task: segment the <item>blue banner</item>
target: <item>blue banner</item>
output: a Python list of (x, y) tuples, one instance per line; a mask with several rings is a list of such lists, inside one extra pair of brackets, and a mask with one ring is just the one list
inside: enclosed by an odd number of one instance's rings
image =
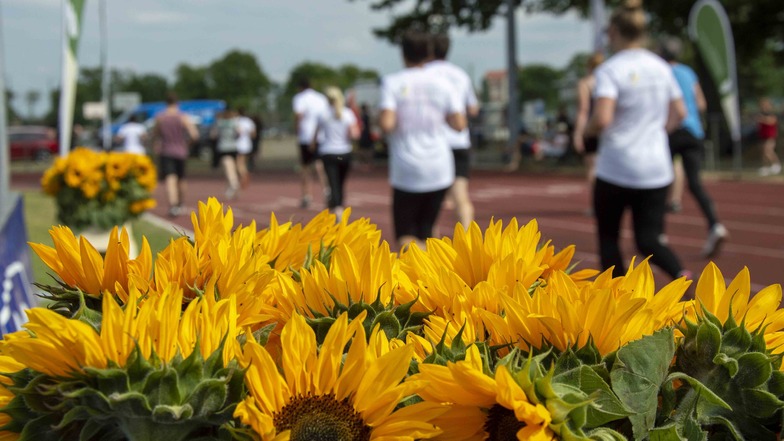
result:
[(23, 199), (17, 194), (11, 194), (11, 208), (6, 218), (2, 218), (0, 212), (0, 335), (18, 331), (27, 320), (25, 311), (36, 304), (32, 283), (32, 272), (23, 209)]

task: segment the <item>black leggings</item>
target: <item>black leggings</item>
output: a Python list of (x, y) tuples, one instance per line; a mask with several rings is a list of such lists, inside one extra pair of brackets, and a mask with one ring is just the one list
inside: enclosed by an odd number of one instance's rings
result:
[(681, 155), (685, 175), (688, 183), (689, 190), (697, 201), (708, 223), (709, 229), (718, 223), (716, 212), (712, 201), (702, 185), (700, 174), (702, 151), (703, 146), (702, 141), (694, 136), (688, 130), (681, 128), (672, 133), (669, 138), (670, 149), (673, 156), (677, 155)]
[(339, 206), (343, 206), (344, 192), (344, 184), (349, 171), (352, 159), (350, 152), (349, 154), (337, 155), (328, 154), (320, 156), (328, 182), (330, 191), (328, 201), (328, 208), (332, 209)]
[(653, 189), (633, 189), (617, 186), (597, 178), (594, 187), (594, 207), (597, 223), (599, 248), (602, 268), (607, 269), (614, 266), (613, 276), (617, 277), (626, 274), (626, 268), (620, 252), (619, 241), (621, 222), (626, 207), (631, 207), (635, 240), (638, 250), (644, 257), (651, 256), (651, 261), (673, 278), (677, 278), (682, 269), (680, 262), (673, 252), (661, 242), (660, 237), (663, 233), (664, 217), (668, 187)]
[(393, 199), (392, 203), (394, 230), (396, 239), (406, 236), (412, 236), (423, 241), (432, 236), (433, 228), (437, 220), (444, 197), (447, 189), (421, 193), (413, 193), (393, 188)]

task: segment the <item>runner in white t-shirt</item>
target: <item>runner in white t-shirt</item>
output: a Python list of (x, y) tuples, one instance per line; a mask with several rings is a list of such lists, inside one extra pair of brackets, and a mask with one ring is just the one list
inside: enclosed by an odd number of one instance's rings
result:
[(685, 274), (677, 257), (662, 241), (667, 192), (673, 178), (673, 172), (667, 137), (668, 131), (678, 127), (685, 114), (681, 91), (668, 65), (660, 58), (643, 47), (645, 35), (645, 17), (641, 7), (627, 7), (618, 8), (612, 16), (608, 30), (609, 42), (615, 54), (596, 69), (595, 106), (586, 135), (599, 135), (599, 146), (594, 193), (594, 212), (596, 217), (601, 261), (603, 269), (614, 267), (613, 275), (618, 276), (625, 274), (625, 263), (620, 253), (619, 240), (622, 216), (627, 207), (631, 208), (636, 244), (643, 258), (651, 256), (651, 261), (675, 279)]
[(311, 151), (310, 146), (315, 132), (318, 115), (324, 113), (329, 106), (325, 96), (311, 88), (309, 79), (301, 78), (298, 83), (299, 91), (293, 98), (293, 109), (295, 116), (296, 127), (300, 152), (301, 174), (301, 187), (302, 195), (301, 208), (307, 208), (311, 203), (311, 177), (315, 171), (318, 181), (326, 187), (323, 168), (315, 153)]
[(446, 191), (454, 181), (454, 160), (446, 133), (447, 124), (454, 130), (462, 130), (466, 127), (465, 106), (448, 83), (423, 66), (430, 56), (430, 37), (425, 33), (410, 31), (403, 35), (401, 46), (406, 68), (399, 72), (385, 76), (382, 83), (380, 109), (380, 126), (387, 136), (390, 156), (390, 182), (393, 189), (393, 218), (398, 245), (402, 247), (412, 241), (423, 247), (425, 239), (431, 236)]
[(122, 142), (123, 146), (122, 148), (125, 153), (146, 154), (146, 150), (144, 146), (147, 136), (147, 129), (143, 124), (139, 123), (136, 115), (132, 115), (127, 123), (123, 124), (118, 131), (117, 136), (119, 142)]
[(329, 187), (327, 205), (331, 212), (337, 216), (337, 221), (341, 220), (344, 209), (344, 195), (345, 181), (351, 166), (353, 145), (352, 140), (358, 139), (360, 130), (357, 119), (353, 111), (345, 105), (345, 97), (338, 87), (330, 87), (325, 91), (330, 107), (318, 117), (316, 130), (311, 145), (311, 149), (316, 152), (322, 162)]
[(252, 119), (247, 116), (244, 108), (240, 107), (238, 111), (239, 116), (235, 120), (235, 128), (237, 135), (236, 143), (237, 153), (237, 170), (241, 186), (245, 189), (249, 184), (248, 157), (253, 150), (252, 140), (255, 136), (256, 132), (256, 126)]
[[(468, 187), (470, 164), (470, 150), (471, 142), (468, 127), (458, 132), (447, 127), (447, 139), (452, 149), (455, 163), (455, 180), (447, 195), (447, 201), (454, 203), (458, 220), (467, 230), (474, 218), (474, 208), (469, 196)], [(450, 83), (462, 104), (468, 116), (476, 116), (479, 111), (478, 101), (474, 91), (471, 79), (462, 69), (445, 60), (451, 43), (447, 34), (434, 34), (432, 40), (434, 60), (427, 64), (427, 68)]]

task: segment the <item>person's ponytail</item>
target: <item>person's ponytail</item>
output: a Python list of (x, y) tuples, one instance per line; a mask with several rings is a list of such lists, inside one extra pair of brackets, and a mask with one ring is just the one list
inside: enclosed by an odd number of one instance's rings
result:
[(610, 20), (610, 24), (614, 26), (618, 31), (621, 37), (630, 41), (637, 41), (645, 35), (647, 25), (645, 15), (643, 9), (643, 0), (625, 0), (623, 4), (614, 12)]
[(345, 99), (342, 92), (338, 87), (331, 86), (326, 89), (325, 94), (332, 108), (333, 108), (336, 119), (341, 120), (343, 112), (345, 105)]

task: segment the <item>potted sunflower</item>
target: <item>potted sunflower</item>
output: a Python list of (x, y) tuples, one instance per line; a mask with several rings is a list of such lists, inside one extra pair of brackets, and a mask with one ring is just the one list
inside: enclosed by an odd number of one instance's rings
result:
[[(130, 221), (156, 205), (156, 201), (151, 196), (156, 184), (156, 170), (150, 158), (144, 155), (115, 152), (101, 152), (81, 147), (75, 149), (66, 156), (58, 158), (42, 177), (41, 184), (45, 193), (54, 197), (57, 205), (57, 221), (79, 234), (84, 236), (100, 251), (105, 251), (109, 233), (114, 226), (124, 226), (130, 235)], [(130, 254), (135, 254), (135, 244), (132, 240)]]

